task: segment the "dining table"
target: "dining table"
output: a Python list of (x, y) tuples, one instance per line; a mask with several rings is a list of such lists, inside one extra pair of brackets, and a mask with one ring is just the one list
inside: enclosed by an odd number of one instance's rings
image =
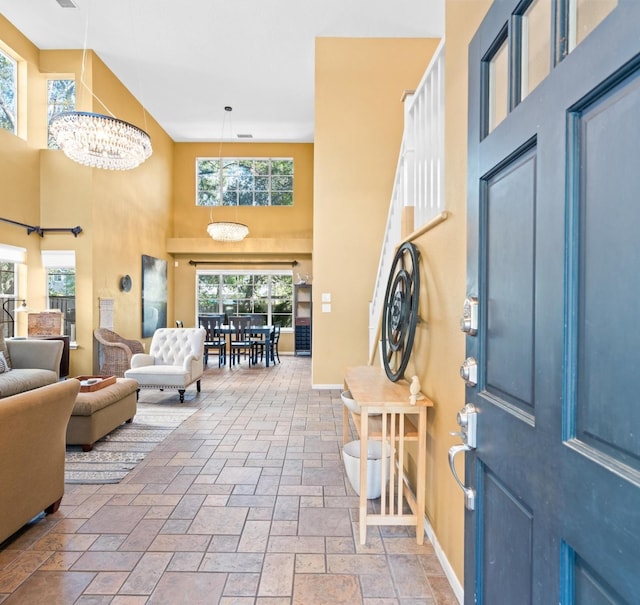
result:
[[(269, 367), (270, 356), (269, 352), (270, 348), (271, 335), (273, 331), (274, 325), (251, 325), (244, 331), (249, 333), (252, 336), (262, 335), (264, 338), (264, 344), (266, 353), (265, 358), (265, 366)], [(238, 328), (232, 325), (224, 324), (223, 325), (216, 327), (220, 334), (224, 334), (226, 339), (229, 335), (229, 347), (230, 345), (230, 337)], [(231, 365), (231, 355), (229, 355), (229, 365)]]

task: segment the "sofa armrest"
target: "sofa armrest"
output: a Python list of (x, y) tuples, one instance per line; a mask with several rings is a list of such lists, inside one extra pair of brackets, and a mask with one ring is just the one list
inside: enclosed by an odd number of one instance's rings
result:
[(136, 368), (155, 365), (155, 357), (151, 355), (142, 353), (136, 353), (131, 358), (131, 369)]
[(58, 340), (13, 340), (9, 339), (5, 341), (11, 360), (11, 367), (17, 369), (42, 369), (54, 371), (59, 376), (60, 363), (64, 345), (62, 341)]
[(0, 459), (2, 463), (0, 470), (0, 511), (0, 543), (10, 536), (37, 514), (53, 505), (62, 497), (64, 490), (65, 448), (67, 426), (80, 386), (79, 380), (70, 379), (5, 398), (0, 406)]
[(186, 357), (184, 363), (184, 369), (188, 371), (192, 379), (196, 379), (202, 375), (204, 371), (204, 362), (203, 355), (196, 356), (192, 354)]

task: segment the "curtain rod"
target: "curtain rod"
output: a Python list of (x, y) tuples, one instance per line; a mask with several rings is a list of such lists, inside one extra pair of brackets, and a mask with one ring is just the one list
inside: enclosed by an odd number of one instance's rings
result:
[(189, 264), (194, 266), (201, 265), (268, 265), (272, 266), (277, 265), (291, 265), (292, 267), (298, 265), (298, 260), (284, 261), (209, 261), (205, 260), (201, 261), (189, 260)]
[(82, 228), (78, 226), (70, 228), (45, 228), (38, 226), (34, 226), (8, 219), (0, 217), (0, 221), (1, 221), (21, 227), (28, 229), (27, 230), (27, 235), (36, 232), (40, 237), (44, 237), (45, 232), (71, 232), (76, 237), (82, 232)]

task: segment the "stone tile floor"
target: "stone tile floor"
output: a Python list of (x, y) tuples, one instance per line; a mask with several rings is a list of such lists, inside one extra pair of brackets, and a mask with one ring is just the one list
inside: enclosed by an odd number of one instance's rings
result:
[[(155, 604), (296, 605), (458, 605), (430, 544), (416, 545), (414, 528), (370, 527), (365, 547), (358, 542), (358, 501), (344, 474), (341, 459), (342, 433), (342, 406), (339, 390), (311, 390), (310, 358), (282, 356), (282, 363), (271, 368), (245, 366), (219, 369), (214, 357), (204, 377), (200, 394), (189, 388), (184, 405), (199, 408), (118, 485), (68, 485), (58, 513), (37, 519), (0, 546), (0, 604), (135, 605)], [(179, 405), (176, 393), (143, 390), (139, 400)]]

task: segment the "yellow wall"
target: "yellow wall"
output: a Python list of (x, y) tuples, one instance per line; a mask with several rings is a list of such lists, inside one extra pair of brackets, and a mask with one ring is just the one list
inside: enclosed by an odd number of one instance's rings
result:
[[(436, 39), (369, 39), (321, 38), (316, 40), (315, 111), (315, 166), (313, 274), (314, 293), (313, 338), (313, 385), (341, 385), (345, 366), (368, 363), (368, 330), (369, 302), (372, 296), (403, 130), (403, 107), (401, 96), (404, 90), (416, 88), (438, 44)], [(331, 313), (320, 313), (322, 293), (331, 294)]]
[[(167, 245), (174, 258), (176, 291), (175, 304), (175, 317), (183, 320), (185, 326), (193, 326), (196, 318), (195, 283), (196, 267), (188, 261), (214, 261), (230, 264), (212, 265), (199, 265), (198, 269), (259, 269), (292, 268), (289, 261), (296, 260), (299, 264), (293, 268), (294, 278), (297, 272), (312, 274), (311, 247), (313, 228), (313, 185), (314, 179), (313, 162), (314, 152), (312, 144), (217, 143), (179, 143), (175, 145), (174, 177), (175, 195), (173, 214), (174, 235)], [(197, 157), (291, 157), (294, 161), (294, 205), (290, 207), (199, 207), (195, 205), (195, 166)], [(225, 221), (242, 222), (249, 226), (250, 233), (247, 239), (238, 243), (216, 243), (206, 234), (206, 226), (212, 219)], [(279, 347), (281, 352), (293, 351), (293, 334), (283, 331)], [(281, 267), (261, 263), (283, 262)], [(229, 263), (247, 263), (245, 266)]]
[[(78, 349), (71, 352), (71, 375), (90, 374), (96, 372), (93, 330), (99, 324), (98, 297), (113, 297), (115, 306), (114, 329), (125, 337), (140, 339), (141, 333), (141, 255), (146, 254), (170, 261), (166, 245), (170, 235), (173, 185), (173, 142), (96, 55), (88, 51), (84, 79), (89, 89), (80, 86), (82, 51), (39, 51), (4, 19), (0, 17), (0, 38), (24, 61), (19, 71), (27, 76), (27, 97), (23, 96), (20, 106), (26, 108), (21, 120), (20, 138), (0, 131), (0, 175), (4, 190), (0, 216), (29, 224), (47, 227), (82, 227), (83, 231), (77, 238), (68, 233), (47, 233), (42, 239), (36, 235), (27, 236), (26, 230), (0, 222), (0, 242), (27, 248), (27, 265), (21, 271), (20, 296), (26, 296), (30, 307), (36, 311), (46, 308), (46, 279), (41, 263), (41, 250), (76, 250), (76, 318)], [(78, 165), (65, 157), (61, 151), (46, 149), (46, 81), (48, 77), (75, 77), (77, 85), (77, 109), (113, 114), (146, 130), (151, 136), (154, 152), (151, 158), (136, 170), (120, 172), (98, 170)], [(132, 276), (134, 285), (130, 293), (120, 293), (118, 286), (120, 277), (127, 273)], [(168, 262), (169, 272), (168, 315), (173, 313), (172, 263)], [(26, 334), (26, 325), (22, 320), (18, 326), (18, 334)], [(106, 109), (90, 94), (91, 89), (104, 104)]]

